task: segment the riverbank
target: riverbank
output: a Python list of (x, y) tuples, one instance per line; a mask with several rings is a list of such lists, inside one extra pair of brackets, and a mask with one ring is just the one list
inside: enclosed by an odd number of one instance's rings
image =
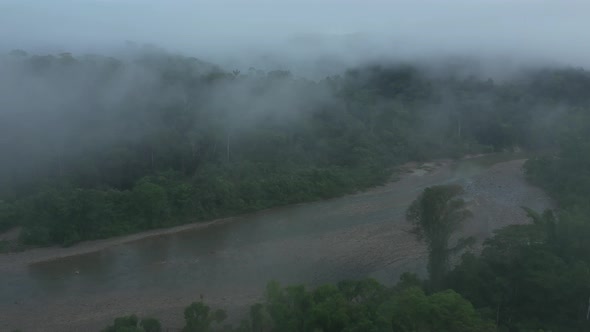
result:
[[(223, 218), (205, 222), (202, 221), (190, 223), (169, 228), (149, 230), (133, 234), (98, 240), (86, 241), (79, 243), (69, 247), (53, 246), (49, 247), (38, 247), (16, 252), (0, 253), (0, 272), (7, 271), (21, 270), (32, 264), (92, 253), (116, 246), (132, 242), (189, 231), (193, 231), (206, 228), (214, 225), (218, 225), (231, 222), (242, 216)], [(453, 161), (447, 159), (424, 163), (414, 162), (408, 162), (398, 167), (393, 176), (391, 181), (395, 182), (408, 176), (420, 176), (442, 167), (448, 167)], [(285, 206), (281, 206), (256, 212), (254, 213), (264, 213), (275, 210), (285, 208)], [(11, 230), (6, 236), (10, 235), (10, 239), (14, 241), (16, 232)], [(374, 190), (380, 187), (369, 189), (367, 191)]]
[(59, 246), (33, 248), (24, 251), (0, 254), (0, 272), (9, 270), (22, 269), (31, 264), (61, 259), (73, 256), (82, 255), (104, 250), (111, 247), (150, 238), (206, 228), (215, 225), (232, 222), (233, 218), (230, 217), (206, 222), (196, 222), (164, 229), (158, 229), (127, 235), (105, 239), (81, 242), (70, 247), (57, 247)]
[[(525, 160), (513, 160), (492, 165), (469, 161), (410, 164), (397, 181), (357, 194), (330, 200), (281, 208), (211, 223), (192, 229), (176, 229), (177, 233), (155, 234), (141, 238), (126, 237), (98, 252), (35, 264), (10, 271), (13, 279), (0, 279), (7, 287), (0, 302), (0, 330), (91, 331), (107, 326), (114, 317), (133, 313), (143, 316), (157, 316), (167, 329), (183, 326), (182, 310), (202, 294), (210, 307), (226, 309), (232, 322), (239, 320), (251, 305), (263, 296), (266, 282), (273, 279), (285, 284), (302, 283), (310, 286), (347, 279), (373, 277), (388, 285), (393, 285), (404, 271), (421, 274), (425, 272), (425, 246), (408, 233), (409, 227), (404, 218), (405, 209), (425, 187), (444, 183), (459, 183), (465, 187), (467, 200), (475, 215), (463, 232), (484, 239), (494, 230), (507, 224), (529, 222), (520, 205), (540, 209), (551, 206), (551, 202), (541, 190), (525, 182), (521, 167)], [(73, 254), (85, 243), (66, 250)]]
[[(28, 265), (46, 261), (57, 260), (73, 256), (82, 255), (100, 251), (115, 246), (156, 237), (169, 235), (189, 231), (193, 231), (231, 222), (240, 216), (223, 218), (205, 222), (200, 221), (168, 228), (145, 231), (133, 234), (104, 239), (81, 242), (70, 247), (63, 247), (57, 246), (33, 248), (18, 252), (0, 253), (0, 272), (5, 271), (24, 270)], [(391, 184), (409, 177), (421, 176), (438, 171), (439, 172), (449, 171), (454, 162), (449, 159), (442, 159), (429, 162), (408, 162), (398, 167), (390, 181), (384, 185), (369, 189), (364, 192), (373, 192), (382, 188), (386, 188)], [(462, 158), (462, 160), (476, 159), (487, 156), (484, 154), (477, 155), (469, 155)], [(17, 232), (13, 231), (5, 233), (5, 237), (13, 240)], [(256, 212), (253, 214), (266, 212), (284, 208), (284, 206)], [(361, 195), (364, 193), (360, 192), (355, 195)], [(525, 160), (513, 162), (521, 163)]]

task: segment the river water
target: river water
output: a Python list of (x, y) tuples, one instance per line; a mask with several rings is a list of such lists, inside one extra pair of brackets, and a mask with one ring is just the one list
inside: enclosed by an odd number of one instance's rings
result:
[[(516, 158), (512, 155), (496, 155), (465, 160), (404, 175), (400, 180), (359, 194), (313, 203), (290, 206), (238, 217), (206, 228), (151, 238), (114, 246), (97, 252), (29, 265), (26, 269), (2, 272), (0, 276), (0, 331), (22, 328), (27, 331), (86, 331), (99, 330), (115, 316), (132, 313), (158, 316), (167, 327), (182, 327), (182, 308), (203, 295), (208, 304), (227, 309), (230, 315), (238, 316), (247, 306), (261, 297), (266, 283), (273, 278), (285, 284), (292, 283), (318, 284), (353, 278), (373, 277), (387, 284), (393, 284), (404, 270), (424, 274), (424, 248), (407, 233), (407, 225), (403, 217), (405, 209), (423, 188), (436, 184), (455, 183), (471, 186), (502, 161)], [(495, 202), (499, 210), (507, 211), (503, 205), (542, 207), (548, 204), (538, 189), (527, 186), (518, 167), (512, 166), (505, 169), (514, 178), (505, 180), (508, 191), (517, 192), (509, 186), (518, 186), (518, 195), (503, 203)], [(485, 178), (494, 191), (501, 187), (496, 178)], [(496, 227), (486, 222), (485, 234)], [(488, 190), (480, 185), (479, 190)]]

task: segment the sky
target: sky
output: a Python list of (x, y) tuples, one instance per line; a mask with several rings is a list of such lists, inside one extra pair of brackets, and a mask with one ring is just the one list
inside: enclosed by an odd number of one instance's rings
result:
[(171, 51), (184, 53), (218, 63), (244, 66), (281, 59), (327, 59), (349, 63), (382, 57), (406, 59), (458, 55), (473, 55), (483, 57), (504, 57), (540, 61), (551, 61), (578, 66), (590, 66), (590, 19), (590, 0), (398, 0), (182, 0), (0, 0), (0, 51), (19, 48), (31, 51), (107, 52), (121, 46), (127, 40), (158, 45)]

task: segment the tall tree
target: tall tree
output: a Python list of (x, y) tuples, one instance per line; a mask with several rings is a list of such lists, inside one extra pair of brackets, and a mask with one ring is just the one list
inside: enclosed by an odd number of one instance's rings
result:
[(485, 320), (480, 317), (470, 302), (465, 299), (459, 294), (452, 290), (447, 290), (426, 296), (421, 288), (412, 287), (401, 292), (394, 300), (392, 320), (393, 331), (408, 332), (438, 332), (447, 331), (460, 332), (477, 331), (482, 332), (495, 330), (494, 326), (489, 320)]
[(431, 286), (434, 290), (438, 290), (442, 280), (448, 269), (449, 259), (452, 253), (462, 250), (473, 242), (473, 238), (463, 238), (450, 247), (451, 237), (471, 215), (470, 211), (465, 208), (465, 201), (458, 197), (464, 193), (462, 187), (457, 185), (443, 185), (426, 188), (406, 211), (406, 219), (413, 224), (412, 232), (421, 241), (425, 241), (428, 247), (428, 269)]

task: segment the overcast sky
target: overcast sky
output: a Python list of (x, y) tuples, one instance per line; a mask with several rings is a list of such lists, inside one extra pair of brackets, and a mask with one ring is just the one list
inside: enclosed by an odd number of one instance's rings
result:
[(510, 55), (522, 58), (552, 60), (568, 64), (587, 66), (590, 62), (590, 0), (399, 0), (176, 0), (0, 0), (0, 50), (22, 48), (27, 50), (88, 51), (99, 52), (122, 44), (126, 40), (159, 45), (173, 51), (179, 51), (208, 59), (245, 61), (253, 56), (268, 53), (297, 57), (337, 54), (349, 60), (381, 55), (403, 57), (449, 55)]

